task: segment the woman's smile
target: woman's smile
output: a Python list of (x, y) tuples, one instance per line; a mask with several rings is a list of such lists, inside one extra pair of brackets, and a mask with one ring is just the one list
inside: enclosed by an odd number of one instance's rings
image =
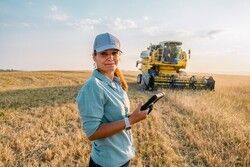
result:
[(108, 66), (114, 66), (116, 64), (114, 63), (106, 63), (103, 65)]

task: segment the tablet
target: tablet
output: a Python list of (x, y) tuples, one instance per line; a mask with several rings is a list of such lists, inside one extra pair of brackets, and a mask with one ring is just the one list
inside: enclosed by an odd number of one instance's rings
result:
[(145, 110), (149, 108), (148, 115), (150, 113), (153, 108), (153, 106), (158, 100), (162, 98), (165, 94), (164, 92), (160, 92), (162, 93), (158, 93), (152, 96), (145, 104), (141, 106), (141, 110)]

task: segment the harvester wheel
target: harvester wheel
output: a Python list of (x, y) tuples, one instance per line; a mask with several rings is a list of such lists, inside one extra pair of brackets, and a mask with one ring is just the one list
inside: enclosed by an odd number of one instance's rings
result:
[(137, 77), (137, 84), (141, 84), (142, 78), (142, 74), (139, 74)]
[(169, 88), (171, 89), (175, 89), (176, 87), (175, 83), (176, 81), (176, 76), (175, 75), (171, 75), (170, 77), (171, 83), (170, 81)]
[(215, 85), (215, 81), (211, 75), (207, 80), (207, 88), (212, 91), (213, 90), (214, 90)]
[(190, 82), (189, 87), (194, 90), (196, 89), (195, 83), (197, 82), (195, 76), (193, 76), (190, 78)]
[(153, 76), (150, 76), (149, 81), (148, 87), (150, 88), (147, 88), (151, 91), (154, 90), (155, 83), (154, 85), (155, 80)]

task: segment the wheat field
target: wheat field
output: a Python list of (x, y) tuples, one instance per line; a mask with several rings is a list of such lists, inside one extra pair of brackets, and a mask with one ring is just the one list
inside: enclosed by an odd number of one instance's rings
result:
[[(153, 110), (147, 119), (137, 124), (132, 127), (135, 147), (137, 151), (136, 156), (131, 162), (131, 166), (137, 167), (144, 166), (161, 166), (165, 167), (172, 166), (182, 167), (197, 166), (219, 166), (233, 166), (250, 166), (250, 76), (215, 75), (216, 85), (215, 91), (169, 90), (162, 89), (157, 91), (164, 91), (167, 95), (155, 105)], [(12, 167), (13, 166), (87, 166), (88, 164), (90, 149), (90, 143), (85, 136), (82, 130), (80, 120), (75, 101), (76, 94), (85, 81), (91, 74), (91, 72), (47, 71), (36, 72), (0, 72), (0, 166)], [(137, 72), (132, 72), (126, 71), (125, 76), (129, 84), (129, 95), (132, 111), (136, 106), (139, 101), (145, 101), (156, 92), (149, 92), (141, 90), (135, 83)]]

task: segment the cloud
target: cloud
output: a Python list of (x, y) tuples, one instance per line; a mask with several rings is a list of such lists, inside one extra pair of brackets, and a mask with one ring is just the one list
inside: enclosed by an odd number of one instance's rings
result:
[(62, 21), (67, 21), (69, 18), (69, 16), (65, 13), (59, 10), (58, 9), (56, 5), (52, 5), (50, 8), (50, 13), (49, 18), (53, 19), (51, 20)]
[(226, 30), (218, 29), (211, 29), (213, 30), (209, 30), (206, 34), (207, 37), (210, 38), (214, 38), (218, 35), (224, 32)]
[(33, 5), (33, 2), (31, 0), (27, 0), (26, 2), (29, 6)]
[(128, 19), (124, 19), (118, 18), (112, 19), (105, 17), (103, 18), (94, 19), (88, 18), (76, 19), (72, 21), (67, 22), (67, 25), (74, 28), (75, 29), (86, 31), (90, 30), (101, 29), (103, 30), (104, 29), (118, 31), (122, 31), (130, 29), (134, 29), (137, 28), (137, 24), (132, 20)]
[(223, 33), (227, 31), (224, 29), (210, 29), (208, 30), (202, 30), (194, 32), (193, 35), (194, 38), (207, 39), (214, 39), (218, 37), (218, 35), (222, 34)]
[(141, 26), (141, 32), (142, 32), (147, 35), (152, 36), (163, 36), (171, 38), (182, 39), (188, 39), (186, 38), (193, 39), (214, 39), (225, 32), (227, 31), (224, 29), (216, 29), (200, 30), (194, 31), (196, 30), (190, 31), (192, 30), (178, 29), (169, 29), (169, 26), (165, 25), (155, 25), (151, 26), (148, 24)]
[(86, 19), (82, 19), (67, 23), (67, 25), (74, 28), (75, 29), (86, 31), (89, 30), (93, 30), (97, 25), (101, 25), (102, 23), (102, 19), (96, 19), (84, 18)]
[(57, 12), (58, 10), (57, 6), (53, 5), (50, 7), (50, 11), (53, 12)]
[(115, 31), (122, 31), (130, 29), (134, 29), (138, 27), (135, 21), (131, 20), (132, 19), (111, 18), (104, 16), (101, 18), (94, 19), (90, 18), (82, 18), (80, 19), (72, 17), (68, 17), (70, 16), (64, 12), (63, 12), (55, 5), (53, 5), (49, 7), (50, 12), (49, 17), (50, 19), (62, 22), (66, 23), (64, 24), (75, 29), (85, 31), (97, 29), (105, 29)]
[(135, 21), (129, 19), (125, 19), (117, 18), (113, 21), (108, 20), (107, 24), (106, 24), (108, 28), (112, 29), (116, 31), (131, 29), (134, 29), (138, 27), (136, 23), (135, 22)]
[(211, 30), (206, 34), (211, 35), (215, 35), (220, 33), (224, 31), (220, 29), (214, 29), (216, 30)]
[(32, 25), (31, 24), (26, 22), (24, 22), (20, 23), (21, 26), (26, 28), (30, 28)]
[(163, 27), (159, 26), (147, 26), (143, 28), (142, 27), (142, 32), (148, 35), (153, 36), (163, 33), (165, 32), (163, 31), (167, 32)]
[(142, 28), (142, 32), (147, 35), (152, 36), (162, 36), (166, 37), (166, 36), (170, 38), (186, 38), (190, 36), (191, 35), (189, 31), (176, 29), (174, 30), (169, 29), (167, 25), (157, 25), (159, 26), (153, 25), (155, 26), (143, 26)]
[(14, 23), (0, 23), (0, 28), (21, 28), (28, 29), (36, 27), (36, 25), (31, 23), (25, 22), (16, 22)]
[(143, 16), (143, 20), (146, 21), (150, 20), (149, 19), (149, 17), (147, 16)]
[(2, 28), (6, 28), (14, 26), (12, 25), (14, 24), (6, 23), (2, 22), (1, 24), (0, 22), (0, 27)]

